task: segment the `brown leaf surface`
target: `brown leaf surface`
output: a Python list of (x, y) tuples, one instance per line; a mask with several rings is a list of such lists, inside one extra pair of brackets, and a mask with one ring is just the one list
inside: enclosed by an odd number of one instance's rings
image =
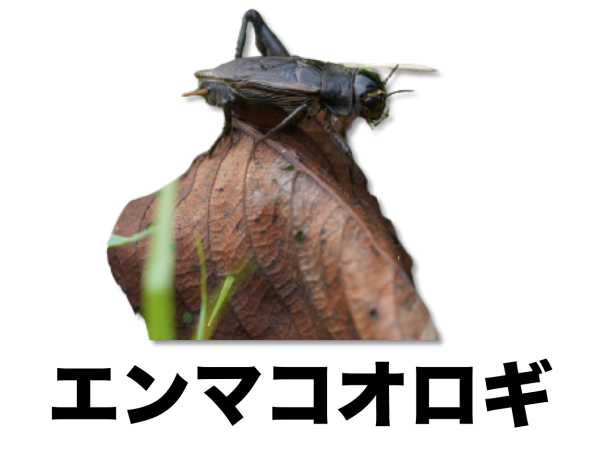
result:
[[(301, 130), (305, 131), (323, 153), (332, 168), (332, 174), (344, 189), (351, 190), (350, 176), (346, 158), (324, 132), (323, 123), (325, 111), (321, 111), (317, 117), (313, 120), (301, 123), (299, 126)], [(377, 198), (369, 193), (367, 178), (356, 164), (355, 179), (355, 188), (357, 195), (368, 207), (367, 211), (375, 217), (385, 228), (395, 242), (396, 246), (396, 257), (400, 260), (400, 264), (410, 279), (414, 283), (412, 272), (413, 260), (399, 241), (393, 223), (383, 216)], [(353, 122), (358, 117), (354, 109), (350, 116), (340, 117), (335, 125), (336, 130), (346, 139), (347, 134)]]
[[(225, 140), (211, 158), (200, 154), (179, 181), (175, 230), (176, 238), (176, 338), (189, 339), (195, 327), (200, 308), (200, 272), (194, 237), (199, 235), (205, 246), (208, 288), (211, 292), (225, 276), (241, 267), (251, 266), (249, 276), (236, 291), (223, 313), (213, 339), (405, 339), (436, 338), (426, 307), (416, 292), (410, 278), (412, 261), (397, 239), (392, 224), (382, 216), (377, 201), (366, 189), (366, 179), (360, 171), (357, 176), (357, 192), (362, 201), (354, 199), (340, 184), (349, 185), (345, 159), (323, 134), (321, 123), (316, 119), (302, 125), (306, 129), (290, 128), (257, 147), (254, 160), (250, 158), (254, 142), (262, 133), (242, 122), (233, 120), (233, 143)], [(139, 312), (141, 272), (147, 251), (148, 239), (107, 250), (114, 277), (126, 294), (134, 310)], [(146, 228), (152, 222), (156, 194), (129, 202), (118, 220), (114, 233), (128, 237)], [(344, 134), (351, 122), (350, 117), (335, 127)], [(186, 311), (193, 316), (193, 323), (186, 323), (181, 317)], [(294, 166), (292, 172), (283, 169)]]

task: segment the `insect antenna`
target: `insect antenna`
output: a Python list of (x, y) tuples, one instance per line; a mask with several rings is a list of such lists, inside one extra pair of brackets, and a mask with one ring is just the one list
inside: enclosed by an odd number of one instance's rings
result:
[(413, 90), (396, 90), (398, 91), (394, 91), (388, 94), (387, 93), (387, 97), (393, 94), (409, 92), (416, 92)]
[(384, 80), (384, 84), (386, 85), (388, 81), (396, 70), (398, 69), (399, 65), (400, 64), (396, 64), (392, 69), (390, 73), (386, 79)]

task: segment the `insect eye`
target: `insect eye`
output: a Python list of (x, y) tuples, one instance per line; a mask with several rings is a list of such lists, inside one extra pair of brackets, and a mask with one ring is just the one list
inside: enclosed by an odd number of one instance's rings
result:
[(384, 101), (383, 100), (383, 95), (381, 94), (380, 93), (377, 97), (377, 101), (380, 102)]
[(365, 101), (365, 105), (370, 108), (371, 107), (373, 106), (376, 101), (376, 98), (370, 97), (368, 97)]

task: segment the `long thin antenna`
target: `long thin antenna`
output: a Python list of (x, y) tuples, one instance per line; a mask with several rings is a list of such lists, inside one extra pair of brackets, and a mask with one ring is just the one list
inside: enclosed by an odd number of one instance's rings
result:
[(399, 65), (400, 64), (396, 64), (393, 68), (388, 76), (384, 81), (385, 86), (386, 85), (388, 81), (395, 71), (398, 69)]
[(413, 90), (396, 90), (398, 91), (394, 91), (388, 94), (387, 93), (387, 97), (393, 94), (409, 92), (416, 92)]
[(436, 68), (420, 63), (352, 63), (338, 63), (348, 68), (357, 68), (380, 69), (393, 69), (397, 64), (397, 71), (407, 71), (413, 73), (437, 73), (440, 71)]

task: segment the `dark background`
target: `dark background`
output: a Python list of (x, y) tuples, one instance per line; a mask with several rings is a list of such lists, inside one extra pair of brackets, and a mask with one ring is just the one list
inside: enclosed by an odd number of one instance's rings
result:
[[(292, 53), (332, 61), (405, 62), (424, 63), (441, 69), (439, 74), (396, 72), (388, 89), (414, 88), (416, 93), (392, 97), (390, 117), (372, 132), (360, 118), (348, 136), (356, 159), (368, 178), (370, 191), (378, 197), (383, 213), (392, 219), (401, 240), (414, 259), (414, 275), (418, 291), (427, 305), (442, 339), (451, 339), (460, 311), (461, 282), (454, 278), (458, 249), (454, 248), (453, 236), (457, 231), (457, 198), (461, 193), (451, 180), (460, 173), (455, 147), (450, 144), (457, 120), (452, 107), (446, 105), (449, 73), (446, 53), (442, 51), (445, 33), (442, 12), (410, 11), (400, 8), (398, 15), (375, 8), (368, 14), (364, 9), (312, 14), (308, 7), (289, 13), (288, 9), (247, 4), (240, 7), (207, 5), (186, 12), (176, 5), (170, 10), (164, 7), (112, 17), (105, 27), (106, 43), (100, 47), (103, 67), (101, 73), (105, 91), (113, 91), (98, 106), (109, 111), (100, 141), (111, 157), (110, 198), (106, 218), (106, 238), (120, 210), (128, 200), (152, 191), (183, 172), (195, 155), (208, 147), (221, 128), (222, 114), (221, 109), (206, 106), (201, 98), (180, 99), (179, 93), (195, 88), (194, 70), (217, 65), (232, 58), (242, 12), (253, 5)], [(144, 338), (142, 321), (133, 315), (124, 296), (113, 280), (106, 265), (107, 311), (120, 339)], [(245, 54), (256, 54), (250, 29)]]

